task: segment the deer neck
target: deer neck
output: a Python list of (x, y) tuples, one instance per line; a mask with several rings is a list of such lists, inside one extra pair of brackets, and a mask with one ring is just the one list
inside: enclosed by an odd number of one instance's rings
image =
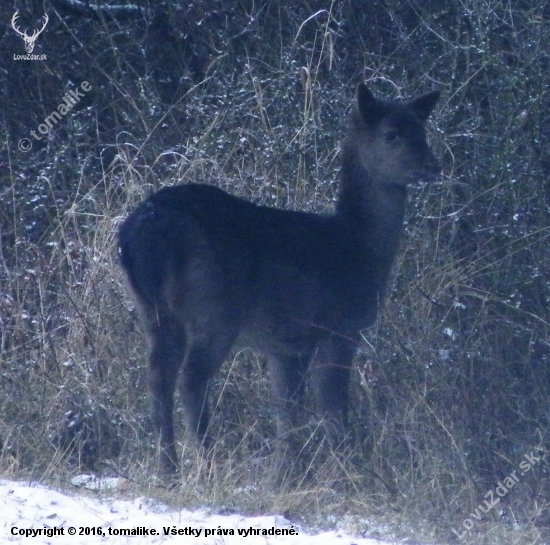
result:
[(397, 184), (389, 185), (377, 182), (371, 174), (361, 165), (355, 153), (349, 149), (344, 151), (344, 160), (341, 172), (340, 191), (336, 208), (336, 216), (343, 220), (357, 236), (364, 251), (368, 252), (373, 256), (376, 273), (381, 283), (385, 285), (389, 272), (397, 251), (400, 237), (403, 230), (403, 222), (407, 196), (406, 187)]

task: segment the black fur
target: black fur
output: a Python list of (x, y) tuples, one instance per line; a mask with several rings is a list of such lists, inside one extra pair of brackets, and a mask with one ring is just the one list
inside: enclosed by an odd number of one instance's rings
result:
[(173, 396), (178, 379), (190, 429), (202, 443), (206, 440), (209, 417), (206, 400), (207, 384), (235, 344), (250, 347), (267, 355), (276, 397), (279, 435), (286, 436), (297, 422), (296, 400), (303, 389), (304, 375), (310, 366), (317, 394), (318, 413), (340, 435), (347, 425), (348, 389), (352, 360), (360, 340), (361, 331), (373, 325), (382, 299), (402, 228), (407, 183), (419, 178), (432, 179), (440, 169), (426, 142), (423, 125), (438, 99), (437, 91), (407, 103), (377, 101), (363, 84), (358, 86), (358, 102), (344, 146), (339, 195), (335, 213), (327, 216), (258, 206), (211, 186), (193, 184), (164, 188), (139, 205), (120, 228), (119, 240), (121, 260), (150, 341), (150, 382), (155, 423), (160, 433), (162, 467), (169, 471), (177, 469), (173, 427)]

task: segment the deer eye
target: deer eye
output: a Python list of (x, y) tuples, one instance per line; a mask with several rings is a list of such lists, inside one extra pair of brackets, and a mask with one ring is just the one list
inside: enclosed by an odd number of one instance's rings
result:
[(384, 135), (385, 140), (388, 141), (394, 141), (396, 140), (398, 136), (398, 132), (395, 130), (388, 130)]

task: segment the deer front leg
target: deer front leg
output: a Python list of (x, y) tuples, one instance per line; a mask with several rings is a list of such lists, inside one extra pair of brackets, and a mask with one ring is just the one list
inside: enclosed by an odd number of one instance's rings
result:
[(335, 335), (319, 345), (314, 357), (313, 376), (317, 401), (317, 410), (319, 415), (323, 420), (329, 442), (332, 448), (337, 449), (342, 445), (346, 437), (348, 429), (349, 384), (353, 357), (355, 352), (352, 342), (344, 338)]

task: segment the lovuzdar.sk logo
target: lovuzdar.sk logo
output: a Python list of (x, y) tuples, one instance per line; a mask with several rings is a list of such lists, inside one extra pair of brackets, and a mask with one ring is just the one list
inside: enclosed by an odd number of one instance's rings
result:
[(46, 60), (46, 55), (32, 55), (35, 45), (35, 43), (38, 37), (44, 30), (49, 20), (48, 14), (44, 14), (42, 18), (43, 23), (40, 29), (33, 29), (31, 35), (28, 35), (29, 29), (21, 30), (17, 21), (19, 14), (18, 9), (13, 15), (11, 23), (14, 30), (21, 36), (24, 41), (25, 49), (27, 53), (26, 55), (14, 55), (14, 60)]

